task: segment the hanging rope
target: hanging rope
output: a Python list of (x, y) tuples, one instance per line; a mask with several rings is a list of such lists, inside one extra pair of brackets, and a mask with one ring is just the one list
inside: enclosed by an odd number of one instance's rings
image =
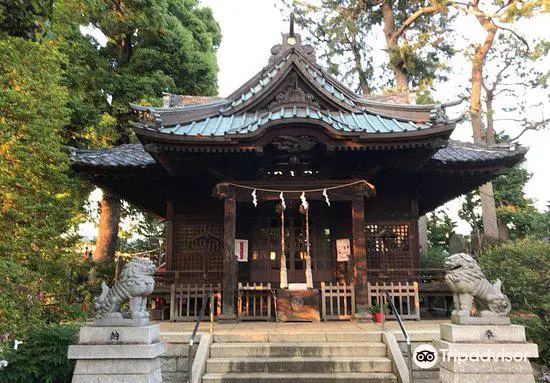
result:
[(222, 183), (225, 185), (231, 186), (244, 189), (253, 190), (264, 192), (277, 193), (300, 193), (304, 192), (307, 193), (322, 192), (325, 190), (334, 190), (348, 187), (361, 184), (366, 184), (372, 191), (376, 188), (371, 184), (365, 180), (358, 180), (348, 183), (339, 185), (327, 187), (312, 189), (287, 190), (262, 188), (240, 184), (232, 183)]
[(311, 266), (310, 246), (309, 225), (309, 207), (305, 209), (306, 221), (306, 265), (305, 272), (306, 282), (307, 288), (313, 288), (313, 282)]
[(281, 245), (280, 268), (280, 289), (284, 289), (288, 287), (288, 283), (286, 263), (285, 244), (285, 239), (284, 208), (282, 208), (281, 211)]

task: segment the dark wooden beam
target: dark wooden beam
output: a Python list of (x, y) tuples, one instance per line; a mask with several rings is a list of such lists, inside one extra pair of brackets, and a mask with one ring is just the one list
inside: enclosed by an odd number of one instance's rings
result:
[(170, 271), (173, 267), (172, 258), (173, 260), (174, 237), (175, 239), (174, 232), (174, 201), (168, 199), (166, 209), (166, 260), (165, 258), (166, 266), (166, 270)]
[(364, 199), (363, 195), (356, 195), (351, 199), (352, 219), (352, 238), (353, 258), (354, 280), (356, 292), (356, 312), (358, 319), (366, 319), (368, 316), (368, 309), (369, 303), (367, 299), (367, 269), (366, 242), (364, 224), (365, 222)]
[[(252, 188), (277, 190), (268, 192), (257, 190), (256, 194), (258, 201), (273, 201), (279, 199), (279, 191), (284, 191), (285, 200), (298, 199), (303, 191), (306, 191), (306, 198), (309, 200), (326, 200), (321, 191), (311, 192), (307, 192), (307, 190), (328, 188), (336, 186), (348, 184), (359, 180), (305, 180), (295, 179), (291, 180), (275, 179), (271, 181), (243, 181), (225, 182), (217, 184), (214, 188), (213, 195), (218, 198), (224, 198), (225, 195), (232, 194), (238, 202), (252, 202)], [(331, 201), (348, 201), (358, 195), (369, 197), (376, 195), (376, 190), (372, 187), (365, 183), (361, 183), (338, 189), (328, 189), (327, 193)], [(236, 186), (234, 184), (246, 186), (247, 188)]]
[(412, 197), (411, 202), (411, 217), (409, 234), (410, 252), (411, 259), (410, 266), (411, 269), (416, 269), (420, 267), (420, 255), (419, 232), (419, 228), (418, 224), (419, 214), (418, 199)]
[(235, 254), (236, 216), (236, 205), (234, 193), (228, 193), (223, 196), (224, 200), (224, 221), (223, 244), (223, 296), (221, 321), (236, 321), (235, 306), (235, 296), (237, 285), (237, 260)]

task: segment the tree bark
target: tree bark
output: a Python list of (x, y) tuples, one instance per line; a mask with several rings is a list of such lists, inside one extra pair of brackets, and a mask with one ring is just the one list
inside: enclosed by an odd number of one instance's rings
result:
[(121, 211), (121, 200), (117, 197), (103, 190), (103, 196), (100, 205), (100, 214), (98, 236), (95, 250), (93, 254), (93, 259), (109, 263), (114, 262), (115, 251), (117, 246), (118, 233)]
[[(355, 69), (358, 75), (359, 81), (359, 86), (363, 95), (370, 95), (370, 88), (368, 82), (369, 81), (367, 72), (363, 66), (363, 62), (361, 54), (361, 48), (357, 41), (357, 35), (356, 31), (352, 28), (349, 32), (350, 33), (349, 40), (355, 64)], [(353, 13), (354, 23), (359, 18), (362, 11), (363, 7), (362, 1), (359, 1), (356, 7), (354, 8)]]
[[(483, 78), (483, 70), (485, 59), (492, 45), (499, 28), (488, 18), (483, 16), (477, 16), (478, 21), (487, 32), (484, 43), (476, 49), (472, 62), (472, 72), (471, 79), (472, 87), (470, 101), (470, 107), (472, 122), (473, 142), (484, 145), (488, 144), (487, 136), (483, 130), (483, 118), (481, 108), (481, 93)], [(479, 188), (482, 211), (483, 227), (484, 235), (493, 239), (497, 239), (499, 235), (498, 228), (495, 203), (493, 193), (493, 185), (489, 182)], [(486, 113), (490, 114), (489, 109)]]
[(487, 116), (486, 118), (487, 122), (486, 137), (486, 141), (487, 145), (493, 145), (497, 142), (495, 141), (494, 120), (494, 115), (493, 106), (494, 95), (493, 91), (489, 89), (490, 90), (486, 90), (486, 110)]
[(408, 90), (409, 86), (409, 82), (408, 75), (403, 67), (402, 61), (399, 57), (399, 47), (397, 39), (395, 35), (395, 25), (391, 0), (387, 0), (382, 3), (381, 7), (383, 18), (383, 22), (384, 26), (383, 29), (386, 41), (386, 47), (389, 55), (390, 67), (393, 71), (397, 89), (400, 90)]
[(499, 235), (498, 224), (496, 214), (496, 209), (493, 191), (493, 186), (491, 182), (489, 182), (479, 187), (481, 205), (482, 209), (482, 213), (483, 229), (484, 235), (492, 239), (498, 239)]
[(421, 254), (427, 250), (428, 248), (428, 234), (427, 219), (426, 215), (424, 215), (418, 218), (418, 231), (419, 245)]
[(470, 99), (470, 110), (472, 117), (472, 125), (474, 142), (477, 143), (486, 144), (485, 135), (483, 131), (483, 125), (481, 109), (481, 93), (483, 78), (483, 70), (485, 59), (492, 45), (498, 29), (494, 23), (488, 18), (481, 16), (477, 16), (478, 21), (483, 27), (487, 33), (484, 43), (475, 50), (474, 56), (472, 62), (472, 68), (471, 79), (472, 87)]

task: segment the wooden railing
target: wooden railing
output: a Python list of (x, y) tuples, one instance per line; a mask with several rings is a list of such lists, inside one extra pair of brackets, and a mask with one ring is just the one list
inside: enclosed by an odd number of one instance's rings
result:
[(337, 283), (329, 283), (321, 282), (321, 299), (322, 317), (323, 321), (330, 320), (348, 320), (352, 318), (355, 313), (355, 290), (353, 284)]
[(248, 284), (238, 283), (238, 291), (237, 320), (261, 320), (270, 321), (272, 313), (272, 292), (271, 283), (264, 284), (260, 283)]
[(175, 283), (170, 286), (171, 291), (170, 296), (170, 321), (192, 321), (196, 320), (199, 314), (203, 301), (209, 297), (210, 289), (214, 295), (210, 305), (207, 311), (208, 316), (211, 312), (216, 316), (221, 315), (221, 308), (222, 296), (221, 285), (176, 284)]
[[(408, 282), (375, 283), (367, 282), (367, 297), (369, 304), (384, 305), (386, 290), (392, 299), (395, 306), (399, 312), (402, 319), (411, 319), (420, 320), (420, 308), (418, 284), (417, 282), (410, 283)], [(389, 313), (388, 318), (395, 319), (395, 313)]]

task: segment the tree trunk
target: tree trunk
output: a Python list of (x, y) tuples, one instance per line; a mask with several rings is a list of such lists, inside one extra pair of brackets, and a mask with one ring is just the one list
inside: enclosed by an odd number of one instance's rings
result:
[(409, 79), (405, 69), (404, 69), (402, 61), (399, 56), (399, 46), (397, 41), (394, 37), (395, 33), (395, 27), (391, 0), (387, 0), (382, 3), (381, 7), (383, 18), (383, 22), (384, 26), (383, 29), (386, 41), (386, 46), (389, 57), (390, 67), (393, 71), (397, 90), (409, 90)]
[(493, 145), (497, 142), (495, 141), (494, 120), (494, 112), (492, 107), (493, 103), (494, 95), (492, 90), (486, 90), (486, 110), (487, 116), (486, 118), (487, 122), (486, 137), (486, 141), (487, 145)]
[(497, 219), (496, 214), (496, 208), (494, 198), (493, 190), (493, 186), (491, 182), (489, 182), (479, 187), (481, 205), (482, 209), (482, 213), (483, 229), (484, 235), (492, 239), (498, 239), (499, 235)]
[(121, 200), (117, 197), (103, 190), (103, 196), (100, 205), (100, 214), (98, 236), (96, 243), (96, 247), (93, 256), (94, 260), (99, 260), (108, 263), (114, 262), (114, 257), (117, 244), (118, 234), (121, 212)]
[[(472, 62), (472, 74), (471, 79), (472, 87), (470, 101), (470, 107), (472, 122), (472, 127), (474, 142), (485, 146), (488, 142), (485, 134), (483, 130), (483, 118), (481, 108), (481, 93), (483, 77), (483, 70), (484, 62), (488, 52), (492, 45), (498, 29), (489, 19), (482, 16), (477, 16), (478, 20), (487, 33), (484, 43), (476, 49)], [(484, 235), (492, 239), (497, 239), (499, 235), (496, 214), (496, 210), (492, 184), (489, 182), (479, 188), (482, 211), (483, 227)]]
[(426, 251), (427, 251), (429, 245), (428, 240), (428, 234), (427, 219), (426, 215), (424, 215), (418, 218), (418, 231), (419, 245), (421, 253), (421, 254)]
[(351, 34), (350, 39), (350, 43), (352, 52), (354, 57), (355, 69), (358, 75), (360, 88), (363, 95), (370, 95), (370, 89), (368, 81), (367, 71), (363, 68), (363, 64), (361, 55), (361, 51), (357, 44), (356, 38), (355, 34)]
[(499, 241), (506, 242), (510, 241), (510, 233), (508, 228), (506, 222), (500, 219), (498, 219), (498, 221)]

